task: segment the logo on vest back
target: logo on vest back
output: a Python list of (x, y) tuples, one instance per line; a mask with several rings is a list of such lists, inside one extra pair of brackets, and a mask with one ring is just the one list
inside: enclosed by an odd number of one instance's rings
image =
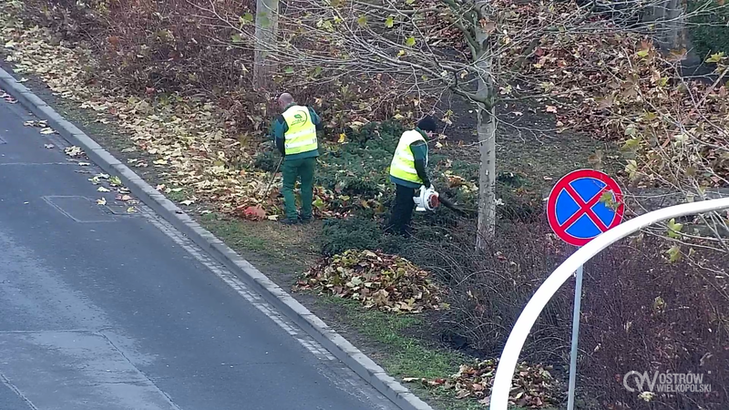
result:
[(291, 127), (306, 123), (308, 120), (308, 116), (305, 110), (297, 110), (293, 115), (293, 119), (291, 124), (288, 125)]

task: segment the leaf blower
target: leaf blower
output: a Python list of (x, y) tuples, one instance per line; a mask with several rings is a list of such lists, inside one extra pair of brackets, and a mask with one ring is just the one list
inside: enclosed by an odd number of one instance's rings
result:
[(448, 208), (453, 210), (462, 215), (466, 215), (466, 212), (458, 208), (450, 201), (446, 197), (441, 197), (437, 191), (436, 192), (432, 185), (429, 187), (421, 186), (419, 195), (412, 198), (416, 205), (416, 212), (434, 211), (441, 203)]
[(421, 212), (430, 211), (434, 211), (439, 205), (439, 194), (434, 189), (432, 185), (429, 187), (421, 186), (419, 195), (412, 198), (416, 205), (416, 211)]

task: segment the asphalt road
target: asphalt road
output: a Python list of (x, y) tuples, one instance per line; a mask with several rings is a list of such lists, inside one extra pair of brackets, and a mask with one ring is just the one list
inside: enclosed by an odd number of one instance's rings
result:
[[(94, 166), (80, 166), (63, 153), (64, 142), (58, 136), (41, 134), (38, 128), (23, 125), (34, 118), (20, 105), (0, 101), (0, 410), (124, 410), (241, 410), (392, 409), (396, 407), (256, 296), (248, 292), (233, 276), (144, 206), (131, 215), (125, 213), (127, 206), (114, 201), (114, 193), (101, 193), (88, 179), (102, 171)], [(95, 202), (104, 195), (107, 207)]]

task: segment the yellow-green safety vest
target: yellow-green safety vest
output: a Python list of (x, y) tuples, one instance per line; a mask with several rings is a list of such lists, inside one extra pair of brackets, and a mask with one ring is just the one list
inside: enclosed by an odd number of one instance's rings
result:
[(318, 145), (315, 125), (310, 118), (310, 113), (307, 107), (297, 105), (293, 105), (283, 112), (282, 115), (287, 124), (288, 128), (284, 135), (285, 139), (285, 155), (293, 155), (316, 150), (318, 149)]
[[(418, 175), (415, 166), (415, 158), (410, 146), (413, 142), (420, 140), (425, 141), (421, 133), (415, 130), (404, 131), (401, 137), (398, 144), (390, 166), (390, 175), (399, 179), (414, 183), (423, 184), (423, 180)], [(428, 156), (426, 152), (425, 162), (427, 167), (428, 160)]]

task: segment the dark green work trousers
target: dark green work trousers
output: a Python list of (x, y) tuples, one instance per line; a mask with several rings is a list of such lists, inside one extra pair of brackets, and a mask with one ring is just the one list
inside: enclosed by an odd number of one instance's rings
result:
[(282, 191), (284, 197), (286, 217), (291, 220), (295, 220), (298, 218), (294, 193), (294, 189), (298, 176), (301, 180), (301, 199), (302, 203), (301, 216), (302, 219), (308, 219), (312, 217), (313, 188), (313, 180), (316, 161), (315, 157), (296, 159), (284, 160), (282, 167), (283, 180)]

